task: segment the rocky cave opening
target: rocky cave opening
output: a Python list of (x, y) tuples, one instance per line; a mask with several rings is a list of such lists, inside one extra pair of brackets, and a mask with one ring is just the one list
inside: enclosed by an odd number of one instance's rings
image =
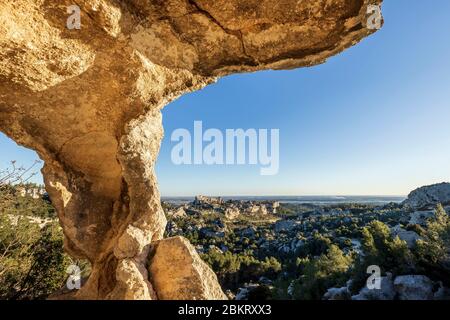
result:
[(46, 188), (57, 211), (65, 237), (65, 249), (72, 257), (88, 259), (92, 265), (92, 274), (81, 290), (64, 298), (87, 299), (221, 299), (225, 297), (212, 271), (203, 264), (187, 241), (181, 238), (162, 239), (166, 221), (161, 205), (155, 170), (155, 164), (163, 135), (161, 109), (178, 96), (201, 88), (228, 74), (269, 69), (290, 69), (315, 65), (355, 44), (377, 30), (367, 26), (369, 6), (381, 4), (381, 0), (332, 0), (325, 4), (320, 1), (270, 1), (249, 3), (245, 0), (196, 1), (84, 0), (77, 1), (81, 11), (81, 29), (71, 30), (66, 27), (67, 8), (73, 4), (71, 0), (5, 0), (0, 5), (0, 130), (19, 144), (34, 150), (45, 163), (42, 171)]

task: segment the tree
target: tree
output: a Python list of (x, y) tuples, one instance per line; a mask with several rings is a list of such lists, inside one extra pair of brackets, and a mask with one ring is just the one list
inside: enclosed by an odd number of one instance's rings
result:
[(439, 233), (442, 235), (447, 235), (450, 221), (450, 219), (444, 208), (442, 204), (438, 204), (435, 211), (435, 222), (433, 223), (429, 223), (429, 229), (430, 227), (435, 229), (434, 231)]
[(314, 232), (311, 239), (308, 239), (308, 241), (305, 245), (301, 247), (299, 251), (299, 255), (303, 257), (306, 257), (310, 255), (313, 256), (318, 256), (323, 254), (327, 252), (329, 249), (331, 245), (332, 241), (318, 232)]
[(238, 275), (237, 273), (241, 266), (241, 262), (238, 255), (233, 254), (229, 251), (223, 253), (218, 250), (210, 250), (207, 254), (203, 254), (201, 257), (214, 271), (217, 275), (219, 280), (223, 287), (231, 289), (238, 283)]
[(362, 229), (363, 240), (362, 241), (362, 247), (363, 255), (359, 256), (355, 263), (353, 270), (353, 280), (352, 291), (357, 292), (365, 283), (367, 279), (367, 268), (372, 265), (378, 266), (383, 273), (388, 272), (398, 275), (407, 274), (414, 271), (415, 267), (415, 261), (414, 256), (408, 247), (406, 242), (397, 237), (392, 237), (389, 227), (381, 221), (375, 220)]
[(260, 277), (264, 276), (268, 278), (274, 278), (281, 269), (281, 264), (276, 258), (272, 257), (267, 257), (262, 261), (254, 258), (253, 256), (247, 256), (241, 258), (241, 269), (240, 267), (241, 280), (245, 281), (257, 281)]
[(33, 225), (25, 217), (19, 217), (13, 219), (3, 214), (0, 214), (0, 297), (4, 297), (8, 295), (25, 271), (30, 266), (28, 258), (34, 243), (39, 239), (39, 229), (37, 225)]
[(11, 165), (10, 167), (0, 171), (0, 212), (5, 214), (14, 215), (31, 215), (45, 218), (55, 218), (55, 211), (48, 199), (34, 199), (31, 197), (19, 197), (20, 188), (29, 189), (38, 188), (38, 185), (27, 182), (37, 173), (32, 171), (41, 161), (36, 160), (30, 167), (17, 166), (15, 161), (11, 161)]
[(444, 282), (446, 285), (450, 285), (450, 218), (441, 204), (438, 204), (436, 208), (434, 218), (427, 223), (427, 227), (425, 231), (422, 235), (422, 239), (417, 242), (416, 254), (421, 271)]

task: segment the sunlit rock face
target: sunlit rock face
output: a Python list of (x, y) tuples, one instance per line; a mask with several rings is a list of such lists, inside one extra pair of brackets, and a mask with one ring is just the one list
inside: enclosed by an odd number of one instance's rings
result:
[(409, 194), (407, 199), (403, 203), (403, 205), (410, 207), (414, 209), (422, 209), (426, 208), (430, 209), (434, 209), (437, 204), (450, 205), (450, 183), (441, 183), (428, 186), (421, 187), (413, 191)]
[[(75, 4), (73, 0), (2, 0), (0, 4), (0, 130), (20, 144), (35, 150), (45, 162), (43, 171), (46, 187), (58, 212), (65, 236), (65, 248), (71, 256), (89, 259), (94, 267), (90, 278), (74, 298), (108, 299), (149, 299), (159, 297), (146, 268), (150, 244), (162, 238), (166, 220), (161, 206), (154, 168), (163, 135), (161, 109), (172, 100), (185, 93), (200, 89), (227, 74), (268, 69), (286, 69), (315, 65), (353, 45), (376, 30), (369, 26), (368, 5), (379, 5), (381, 0), (90, 0), (76, 0), (81, 10), (81, 29), (69, 29), (66, 23), (70, 15), (67, 8)], [(202, 298), (218, 298), (204, 294)]]

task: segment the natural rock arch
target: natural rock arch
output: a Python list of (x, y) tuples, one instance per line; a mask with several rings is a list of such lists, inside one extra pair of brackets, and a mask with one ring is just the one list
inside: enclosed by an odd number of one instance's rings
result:
[[(200, 89), (226, 74), (272, 69), (288, 69), (315, 65), (353, 45), (376, 30), (367, 27), (369, 5), (380, 5), (380, 0), (61, 0), (3, 0), (0, 6), (0, 130), (20, 144), (35, 150), (45, 162), (43, 173), (46, 187), (57, 210), (65, 236), (65, 248), (72, 256), (89, 259), (94, 267), (89, 280), (74, 297), (100, 299), (146, 299), (159, 297), (151, 283), (156, 275), (147, 273), (146, 266), (151, 245), (162, 238), (166, 221), (161, 205), (154, 169), (163, 133), (160, 110), (169, 102), (185, 93)], [(81, 8), (81, 30), (69, 30), (66, 26), (68, 7), (75, 4)], [(199, 298), (222, 298), (220, 290), (213, 290)], [(215, 287), (214, 279), (209, 279), (209, 285)]]

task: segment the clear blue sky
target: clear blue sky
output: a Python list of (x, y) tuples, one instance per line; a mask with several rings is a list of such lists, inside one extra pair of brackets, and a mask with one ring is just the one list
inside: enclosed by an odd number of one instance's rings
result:
[[(320, 66), (290, 71), (270, 71), (226, 77), (201, 91), (184, 96), (165, 108), (163, 112), (166, 133), (157, 167), (161, 191), (164, 196), (173, 196), (203, 194), (218, 195), (404, 195), (418, 186), (450, 180), (450, 0), (423, 1), (387, 0), (382, 7), (386, 25), (379, 32)], [(238, 166), (176, 166), (171, 162), (170, 153), (175, 143), (170, 141), (171, 132), (178, 128), (192, 129), (194, 120), (201, 120), (206, 128), (232, 129), (237, 128), (280, 128), (280, 174), (273, 176), (259, 176), (259, 166), (250, 165)], [(32, 163), (36, 155), (19, 147), (0, 135), (0, 166), (4, 166), (9, 159), (16, 159), (25, 164)]]

